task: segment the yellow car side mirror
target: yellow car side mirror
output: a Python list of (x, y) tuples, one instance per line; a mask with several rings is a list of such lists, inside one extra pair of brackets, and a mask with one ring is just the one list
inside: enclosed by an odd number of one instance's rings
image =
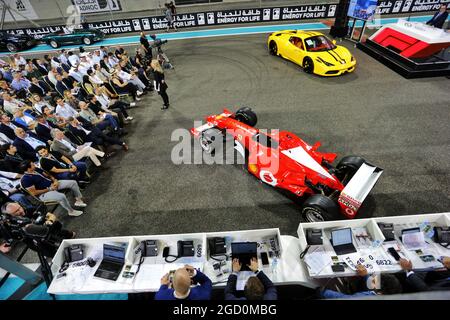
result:
[(332, 42), (335, 46), (337, 42), (336, 41), (336, 40), (332, 40)]

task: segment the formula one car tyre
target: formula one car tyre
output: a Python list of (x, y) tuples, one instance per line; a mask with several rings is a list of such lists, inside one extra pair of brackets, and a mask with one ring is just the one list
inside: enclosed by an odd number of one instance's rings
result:
[(236, 111), (235, 115), (235, 119), (252, 127), (254, 127), (257, 123), (257, 117), (255, 113), (253, 112), (251, 108), (247, 107), (243, 107)]
[(337, 175), (338, 177), (345, 186), (348, 182), (358, 170), (365, 161), (362, 157), (356, 156), (346, 156), (340, 160), (336, 167), (338, 169), (338, 173)]
[(329, 198), (325, 196), (320, 194), (316, 194), (309, 197), (303, 204), (301, 211), (302, 218), (308, 222), (317, 222), (335, 220), (341, 219), (343, 217), (340, 213), (339, 207), (337, 203)]
[(213, 155), (216, 149), (223, 140), (223, 136), (221, 131), (215, 128), (211, 128), (204, 131), (201, 135), (199, 139), (200, 145), (204, 152)]

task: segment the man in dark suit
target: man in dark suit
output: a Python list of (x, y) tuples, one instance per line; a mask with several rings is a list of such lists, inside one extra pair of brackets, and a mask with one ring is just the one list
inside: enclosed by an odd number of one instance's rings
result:
[(127, 152), (129, 148), (127, 144), (119, 139), (114, 137), (111, 137), (105, 134), (99, 129), (91, 124), (86, 120), (81, 117), (77, 118), (69, 117), (68, 122), (69, 124), (67, 128), (74, 138), (83, 142), (81, 143), (91, 142), (97, 146), (107, 147), (107, 144), (118, 145), (123, 146), (121, 147)]
[(35, 131), (37, 135), (41, 140), (46, 141), (49, 145), (53, 139), (51, 135), (51, 129), (55, 128), (59, 128), (58, 127), (50, 122), (47, 121), (43, 115), (39, 115), (36, 117), (37, 123), (37, 124), (35, 128)]
[(47, 96), (45, 95), (49, 95), (51, 91), (51, 89), (44, 81), (40, 80), (39, 81), (36, 77), (32, 77), (31, 84), (29, 88), (30, 93), (34, 94), (38, 94), (41, 98)]
[(50, 70), (49, 66), (41, 60), (39, 59), (33, 59), (33, 62), (38, 70), (42, 76), (46, 76)]
[(64, 96), (64, 91), (72, 89), (63, 81), (63, 77), (57, 73), (56, 78), (57, 81), (55, 87), (58, 93), (62, 96)]
[(16, 138), (13, 143), (19, 153), (24, 159), (33, 161), (33, 162), (37, 161), (37, 154), (35, 149), (39, 146), (46, 146), (46, 143), (40, 140), (37, 136), (32, 133), (27, 133), (21, 128), (16, 128), (15, 130)]
[(11, 120), (9, 116), (5, 114), (2, 114), (0, 118), (1, 123), (0, 124), (0, 133), (2, 133), (11, 140), (14, 141), (16, 137), (14, 130), (18, 127), (23, 129), (28, 132), (28, 128), (17, 122)]
[(450, 257), (443, 257), (441, 261), (445, 268), (441, 271), (434, 271), (423, 273), (416, 273), (412, 270), (413, 268), (411, 261), (402, 258), (399, 261), (401, 268), (406, 271), (406, 281), (409, 286), (416, 292), (431, 291), (444, 291), (450, 290)]
[(444, 24), (447, 19), (448, 15), (447, 9), (447, 5), (446, 4), (442, 4), (439, 11), (435, 13), (433, 17), (428, 21), (425, 23), (432, 26), (436, 28), (440, 28), (442, 29)]
[(271, 280), (265, 275), (263, 271), (258, 271), (258, 262), (256, 258), (252, 258), (248, 267), (256, 274), (247, 280), (244, 291), (244, 297), (236, 297), (236, 286), (238, 275), (241, 269), (242, 265), (236, 257), (232, 262), (232, 268), (233, 272), (230, 274), (225, 291), (225, 300), (277, 300), (277, 291)]

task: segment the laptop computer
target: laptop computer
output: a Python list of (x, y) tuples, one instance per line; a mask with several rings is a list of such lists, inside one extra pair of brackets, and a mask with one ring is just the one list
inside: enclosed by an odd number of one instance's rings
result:
[(232, 259), (236, 258), (239, 259), (240, 263), (242, 264), (241, 269), (241, 271), (251, 271), (249, 267), (246, 265), (249, 265), (252, 258), (257, 258), (257, 242), (233, 242), (235, 243), (231, 243)]
[(125, 263), (125, 257), (126, 247), (110, 245), (105, 243), (103, 246), (103, 259), (101, 263), (93, 276), (113, 281), (117, 280)]
[(352, 232), (351, 228), (344, 228), (342, 229), (332, 230), (331, 233), (331, 243), (335, 251), (336, 255), (342, 255), (352, 253), (357, 251), (353, 244), (352, 239)]

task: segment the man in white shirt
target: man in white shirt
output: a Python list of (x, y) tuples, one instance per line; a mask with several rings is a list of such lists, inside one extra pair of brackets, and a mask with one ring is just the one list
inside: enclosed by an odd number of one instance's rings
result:
[(60, 55), (58, 57), (59, 61), (63, 64), (68, 64), (68, 60), (66, 51), (67, 50), (63, 49), (60, 51)]
[(26, 65), (26, 61), (23, 57), (16, 53), (15, 55), (14, 53), (14, 62), (17, 67), (22, 65), (24, 66)]
[(138, 93), (139, 94), (143, 93), (143, 92), (146, 88), (145, 84), (135, 75), (130, 74), (122, 70), (123, 69), (119, 66), (121, 65), (116, 65), (115, 68), (117, 70), (119, 78), (123, 81), (125, 82), (129, 82), (137, 86), (139, 90)]
[(80, 58), (76, 54), (71, 51), (69, 51), (68, 56), (68, 61), (70, 62), (71, 66), (74, 66), (79, 64), (80, 60)]
[(3, 103), (3, 107), (4, 111), (9, 113), (12, 115), (14, 115), (19, 108), (25, 106), (25, 105), (23, 102), (16, 99), (12, 98), (10, 94), (5, 92), (2, 96), (4, 101)]
[(72, 78), (74, 78), (77, 82), (82, 83), (82, 75), (78, 70), (78, 66), (76, 65), (70, 69), (69, 74)]
[(56, 76), (58, 73), (56, 68), (52, 67), (50, 71), (48, 73), (48, 77), (51, 83), (55, 86), (57, 81), (56, 78)]
[(91, 59), (92, 65), (92, 66), (96, 64), (99, 64), (102, 59), (101, 52), (101, 51), (97, 49), (98, 50), (95, 50), (93, 55)]
[(70, 117), (74, 117), (75, 118), (79, 116), (78, 112), (73, 108), (66, 103), (64, 101), (61, 97), (58, 97), (56, 100), (57, 105), (55, 114), (60, 117), (67, 119)]
[(41, 114), (43, 113), (42, 109), (45, 107), (48, 107), (51, 111), (55, 111), (53, 110), (56, 109), (47, 102), (42, 100), (40, 96), (34, 93), (33, 98), (34, 101), (33, 108)]

